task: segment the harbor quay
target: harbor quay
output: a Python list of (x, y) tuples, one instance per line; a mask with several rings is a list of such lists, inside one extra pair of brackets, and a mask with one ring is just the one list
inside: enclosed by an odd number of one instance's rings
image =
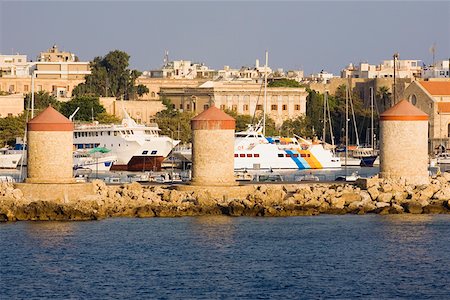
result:
[[(450, 213), (450, 173), (446, 172), (432, 177), (428, 177), (426, 159), (426, 144), (418, 142), (403, 155), (398, 155), (400, 148), (408, 147), (408, 143), (398, 138), (412, 133), (420, 141), (427, 140), (427, 132), (422, 125), (426, 123), (428, 116), (405, 101), (401, 101), (382, 115), (381, 137), (382, 141), (380, 174), (371, 178), (362, 178), (351, 184), (347, 181), (323, 183), (240, 184), (234, 179), (233, 166), (235, 156), (233, 146), (235, 120), (217, 108), (211, 107), (190, 121), (193, 134), (193, 178), (190, 184), (170, 186), (144, 186), (136, 182), (110, 187), (98, 179), (90, 183), (76, 183), (70, 175), (71, 163), (55, 165), (53, 157), (63, 154), (70, 158), (71, 139), (57, 138), (63, 145), (50, 153), (44, 153), (45, 146), (57, 137), (70, 136), (73, 126), (72, 122), (50, 107), (28, 123), (29, 149), (38, 149), (27, 154), (29, 167), (36, 167), (34, 172), (29, 171), (25, 183), (2, 183), (0, 190), (0, 221), (33, 220), (92, 220), (110, 217), (172, 217), (210, 215), (249, 216), (290, 216), (351, 213), (355, 214), (376, 213), (381, 214), (420, 213)], [(46, 139), (38, 138), (45, 134)]]
[[(429, 184), (415, 185), (407, 184), (389, 179), (374, 178), (359, 180), (355, 184), (341, 183), (254, 184), (231, 186), (206, 186), (184, 185), (175, 186), (159, 185), (145, 186), (135, 182), (121, 185), (106, 185), (102, 180), (96, 180), (75, 192), (69, 193), (67, 186), (79, 184), (68, 184), (60, 185), (60, 190), (48, 184), (40, 184), (41, 192), (36, 194), (36, 184), (31, 189), (24, 189), (22, 184), (4, 183), (0, 184), (0, 221), (45, 220), (95, 220), (112, 217), (175, 217), (213, 215), (277, 217), (288, 216), (307, 216), (323, 214), (428, 214), (450, 213), (450, 173), (445, 172), (440, 175), (429, 178)], [(62, 190), (61, 186), (66, 186), (66, 191)]]

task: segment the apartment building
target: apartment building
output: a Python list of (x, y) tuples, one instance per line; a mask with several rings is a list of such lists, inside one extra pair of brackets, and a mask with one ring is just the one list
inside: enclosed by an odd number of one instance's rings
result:
[(0, 54), (0, 77), (28, 77), (30, 73), (30, 69), (31, 65), (27, 60), (27, 56), (19, 54), (9, 55), (4, 55)]
[[(392, 78), (394, 75), (394, 60), (384, 60), (381, 64), (377, 65), (371, 65), (366, 62), (362, 62), (357, 65), (349, 64), (346, 68), (341, 71), (341, 78)], [(396, 67), (396, 78), (410, 78), (412, 79), (421, 77), (421, 71), (422, 69), (420, 60), (400, 60), (396, 59), (395, 63)]]
[(423, 68), (422, 73), (422, 79), (439, 78), (450, 78), (450, 69), (449, 67), (450, 63), (450, 59), (448, 60), (442, 60), (437, 62), (432, 66), (428, 66)]

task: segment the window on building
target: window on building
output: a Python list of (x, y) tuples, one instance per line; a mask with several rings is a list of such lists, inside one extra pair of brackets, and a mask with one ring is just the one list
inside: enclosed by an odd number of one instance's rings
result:
[(263, 108), (263, 105), (259, 104), (257, 105), (256, 106), (256, 110), (261, 110), (262, 112)]
[(250, 154), (247, 154), (247, 157), (252, 157), (254, 155)]
[(411, 104), (416, 105), (417, 104), (417, 100), (416, 95), (412, 94), (410, 97), (410, 100)]
[(234, 154), (234, 157), (238, 157), (238, 154)]
[(300, 104), (299, 106), (298, 104), (294, 106), (294, 109), (297, 111), (301, 110), (300, 109)]
[(258, 154), (254, 154), (254, 157), (258, 158), (260, 155)]
[(155, 92), (151, 92), (151, 97), (154, 98), (156, 97), (156, 93)]
[(14, 89), (14, 85), (10, 85), (9, 88), (9, 92), (12, 93), (13, 93), (15, 88)]
[(271, 110), (273, 111), (277, 111), (278, 109), (278, 105), (274, 104), (271, 105)]
[(448, 125), (448, 137), (450, 137), (450, 122)]
[(28, 85), (24, 85), (24, 92), (28, 92), (29, 90), (29, 86)]
[(186, 105), (186, 110), (190, 110), (190, 105), (188, 102)]
[(241, 154), (238, 156), (242, 157), (245, 157), (245, 154)]
[(277, 157), (281, 157), (281, 158), (285, 156), (281, 153), (277, 155), (279, 156)]
[(203, 110), (207, 110), (209, 107), (208, 103), (207, 105), (206, 103), (203, 107)]
[(235, 111), (236, 113), (237, 109), (237, 105), (232, 105), (232, 111)]
[(244, 104), (243, 107), (243, 111), (248, 111), (249, 110), (249, 106), (246, 104)]
[(287, 110), (287, 105), (285, 104), (282, 105), (282, 110), (285, 111)]
[(222, 104), (221, 106), (220, 104), (220, 109), (223, 110), (227, 109), (226, 108), (226, 105)]

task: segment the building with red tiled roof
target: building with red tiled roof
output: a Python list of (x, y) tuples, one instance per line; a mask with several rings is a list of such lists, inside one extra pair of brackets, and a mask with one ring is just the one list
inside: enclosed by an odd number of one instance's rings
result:
[(450, 80), (443, 80), (441, 81), (416, 81), (412, 83), (405, 89), (404, 96), (406, 99), (418, 108), (429, 115), (429, 136), (430, 152), (435, 152), (439, 147), (441, 145), (450, 152)]

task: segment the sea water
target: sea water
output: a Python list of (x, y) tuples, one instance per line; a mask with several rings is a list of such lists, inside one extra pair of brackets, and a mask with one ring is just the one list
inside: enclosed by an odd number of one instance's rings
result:
[(40, 298), (63, 299), (86, 299), (191, 298), (207, 299), (224, 298), (267, 299), (368, 298), (375, 299), (398, 298), (422, 299), (429, 298), (441, 299), (450, 298), (450, 215), (365, 215), (325, 216), (310, 217), (262, 218), (213, 216), (203, 217), (134, 219), (118, 218), (85, 222), (21, 222), (0, 224), (0, 299), (31, 299)]

